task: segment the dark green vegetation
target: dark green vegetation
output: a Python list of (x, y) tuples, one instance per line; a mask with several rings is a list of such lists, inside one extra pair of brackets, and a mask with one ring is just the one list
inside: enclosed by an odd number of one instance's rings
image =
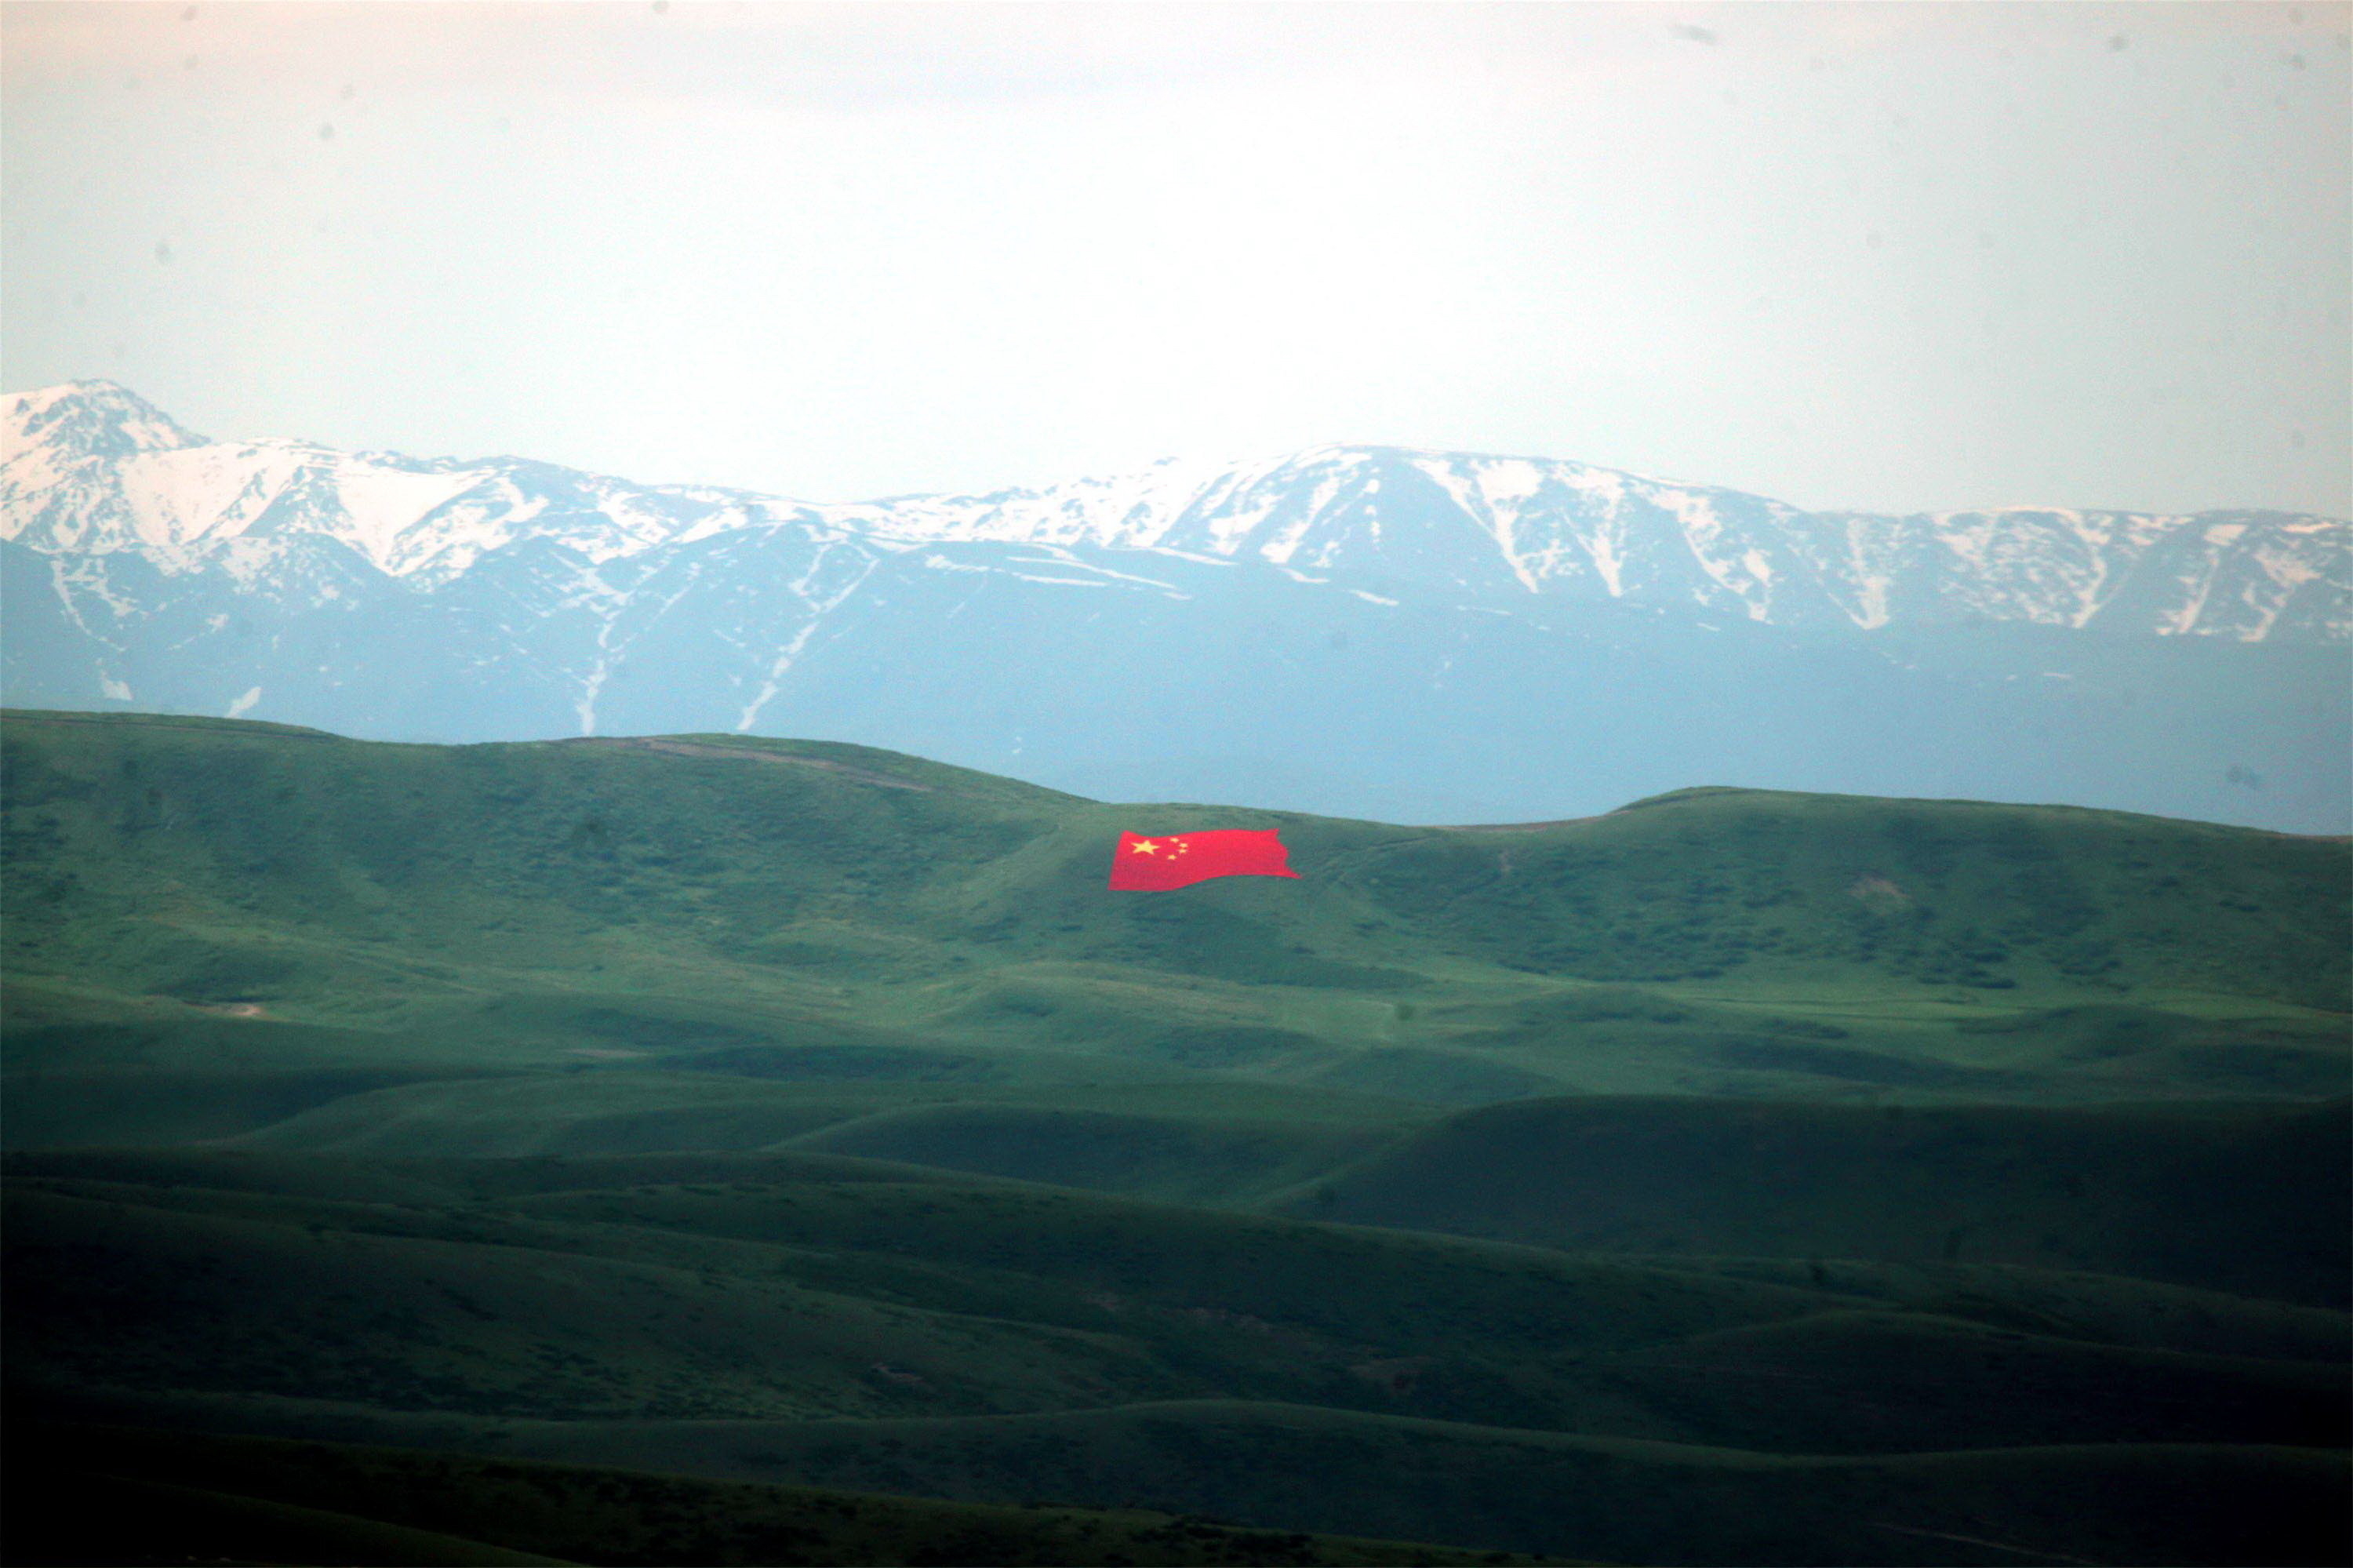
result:
[[(26, 1456), (7, 1476), (6, 1560), (100, 1563), (171, 1560), (426, 1564), (580, 1563), (815, 1565), (845, 1563), (1090, 1564), (1434, 1564), (1529, 1563), (1518, 1555), (1228, 1526), (1196, 1517), (934, 1501), (319, 1443), (211, 1437), (36, 1424)], [(435, 1530), (388, 1524), (367, 1515), (391, 1499)]]
[[(118, 1496), (177, 1521), (174, 1538), (14, 1536), (10, 1560), (162, 1557), (762, 1562), (1366, 1562), (1445, 1559), (1339, 1535), (1617, 1562), (2329, 1562), (2348, 1549), (2348, 846), (2080, 810), (1689, 790), (1586, 821), (1506, 829), (1408, 829), (1209, 808), (1114, 807), (858, 747), (713, 737), (449, 748), (374, 746), (261, 725), (13, 714), (5, 724), (6, 1276), (12, 1477), (37, 1431), (36, 1520)], [(1118, 830), (1281, 825), (1301, 882), (1237, 879), (1155, 896), (1103, 890)]]
[[(2341, 1100), (2303, 1108), (2165, 1105), (2089, 1108), (1796, 1107), (1773, 1102), (1587, 1099), (1527, 1101), (1452, 1117), (1353, 1167), (1290, 1207), (1325, 1219), (1496, 1237), (1575, 1250), (1935, 1261), (1975, 1259), (2218, 1287), (2257, 1297), (2348, 1305), (2346, 1204), (2329, 1201), (2346, 1177), (2346, 1104)], [(2266, 1217), (2262, 1247), (2249, 1246), (2250, 1215)]]

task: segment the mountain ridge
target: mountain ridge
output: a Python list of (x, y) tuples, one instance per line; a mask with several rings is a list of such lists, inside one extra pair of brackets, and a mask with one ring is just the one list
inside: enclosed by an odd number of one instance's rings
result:
[(1331, 815), (1456, 823), (1577, 817), (1706, 777), (1747, 787), (2084, 804), (2297, 831), (2342, 832), (2353, 817), (2353, 698), (2342, 676), (2353, 585), (2344, 524), (2286, 514), (1952, 514), (1912, 520), (1799, 512), (1775, 501), (1572, 464), (1377, 448), (1328, 448), (1240, 466), (1158, 464), (1140, 478), (887, 503), (808, 503), (714, 488), (650, 487), (520, 459), (413, 459), (292, 441), (208, 441), (110, 384), (0, 399), (16, 440), (0, 469), (0, 702), (33, 708), (135, 707), (292, 722), (377, 739), (448, 742), (605, 734), (792, 733), (916, 753), (1092, 797), (1225, 799)]
[[(2017, 620), (2085, 628), (2122, 605), (2126, 631), (2339, 641), (2353, 637), (2353, 582), (2342, 520), (2245, 509), (2169, 514), (2031, 505), (1893, 515), (1850, 510), (1805, 511), (1775, 499), (1561, 460), (1347, 444), (1225, 465), (1166, 460), (1137, 474), (1083, 477), (1047, 487), (821, 503), (714, 486), (648, 485), (516, 458), (417, 458), (283, 440), (216, 441), (194, 435), (119, 384), (97, 380), (10, 395), (4, 407), (8, 463), (0, 485), (0, 536), (50, 554), (134, 551), (177, 573), (241, 540), (288, 531), (321, 533), (349, 545), (385, 576), (444, 584), (496, 550), (550, 537), (598, 566), (750, 527), (859, 535), (886, 547), (984, 542), (1242, 559), (1509, 601), (1512, 591), (1683, 605), (1775, 624), (1885, 626), (1894, 620)], [(1929, 584), (1917, 607), (1893, 601), (1905, 571)], [(1434, 532), (1457, 547), (1430, 550)]]

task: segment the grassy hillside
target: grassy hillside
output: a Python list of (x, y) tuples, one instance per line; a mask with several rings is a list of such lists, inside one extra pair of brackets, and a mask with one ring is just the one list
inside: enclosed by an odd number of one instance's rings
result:
[[(847, 747), (726, 737), (453, 747), (373, 745), (231, 721), (16, 714), (0, 727), (7, 1053), (16, 1144), (221, 1137), (356, 1094), (424, 1083), (480, 1128), (520, 1088), (499, 1074), (559, 1075), (587, 1104), (606, 1074), (637, 1075), (623, 1098), (641, 1114), (669, 1105), (683, 1139), (731, 1093), (787, 1107), (815, 1084), (853, 1083), (1062, 1107), (1066, 1091), (1126, 1081), (1253, 1083), (1448, 1107), (1555, 1093), (1693, 1093), (1927, 1102), (2340, 1094), (2347, 1088), (2348, 846), (2096, 811), (1692, 790), (1588, 821), (1504, 830), (1408, 829), (1201, 807), (1109, 807), (920, 760)], [(1229, 879), (1171, 895), (1107, 895), (1103, 881), (1120, 829), (1280, 825), (1302, 880)], [(797, 1109), (710, 1130), (713, 1148), (811, 1125)], [(1305, 1169), (1286, 1153), (1261, 1160), (1263, 1179)]]
[[(2343, 1100), (2311, 1107), (1881, 1107), (1629, 1098), (1528, 1101), (1459, 1114), (1286, 1201), (1287, 1208), (1327, 1219), (1494, 1237), (1585, 1251), (2021, 1264), (2195, 1284), (2242, 1294), (2344, 1307), (2353, 1281), (2353, 1116)], [(2253, 1216), (2265, 1226), (2260, 1249), (2248, 1245)]]
[(1860, 1458), (1792, 1458), (1659, 1444), (1478, 1428), (1294, 1407), (1208, 1404), (1007, 1420), (904, 1422), (828, 1428), (644, 1432), (637, 1441), (664, 1453), (708, 1454), (713, 1439), (741, 1465), (790, 1466), (803, 1473), (865, 1478), (956, 1497), (1003, 1495), (1010, 1489), (1125, 1493), (1149, 1504), (1232, 1509), (1261, 1519), (1357, 1520), (1426, 1537), (1547, 1543), (1605, 1562), (1881, 1564), (2072, 1561), (2115, 1563), (2327, 1562), (2342, 1556), (2348, 1521), (2342, 1456), (2316, 1450), (2202, 1446), (2029, 1448)]
[[(1928, 1543), (1978, 1517), (2041, 1552), (2123, 1561), (2186, 1525), (2183, 1505), (2057, 1522), (2037, 1499), (2091, 1482), (2158, 1498), (2192, 1472), (2233, 1508), (2289, 1509), (2275, 1536), (2202, 1536), (2174, 1561), (2252, 1561), (2329, 1527), (2323, 1477), (2348, 1439), (2346, 1315), (2103, 1275), (1964, 1265), (1800, 1264), (1587, 1255), (1137, 1202), (820, 1154), (392, 1160), (193, 1150), (16, 1156), (7, 1171), (9, 1374), (20, 1411), (90, 1420), (352, 1440), (1010, 1504), (1042, 1499), (1219, 1515), (1269, 1530), (1336, 1530), (1622, 1561), (1944, 1561)], [(1867, 1494), (1886, 1531), (1840, 1521)], [(300, 1506), (393, 1518), (303, 1497)]]
[[(395, 1440), (417, 1449), (452, 1440), (533, 1453), (638, 1456), (714, 1480), (787, 1473), (954, 1500), (989, 1534), (1068, 1549), (1070, 1510), (1012, 1500), (1064, 1495), (1120, 1497), (1137, 1535), (1195, 1539), (1203, 1553), (1133, 1560), (1236, 1562), (1352, 1561), (1509, 1561), (1491, 1542), (1571, 1542), (1545, 1555), (1622, 1563), (1908, 1564), (2061, 1563), (2329, 1563), (2342, 1560), (2349, 1522), (2341, 1452), (2258, 1446), (2099, 1445), (1852, 1457), (1785, 1457), (1713, 1448), (1478, 1427), (1280, 1405), (1210, 1403), (989, 1420), (515, 1426), (491, 1434), (387, 1425)], [(773, 1517), (775, 1493), (757, 1478), (734, 1492), (673, 1480), (683, 1542), (742, 1539)], [(447, 1478), (420, 1457), (401, 1465), (415, 1488), (400, 1499), (418, 1515), (481, 1517), (463, 1501), (480, 1476), (581, 1476), (577, 1462), (474, 1461)], [(847, 1520), (852, 1552), (754, 1559), (850, 1563), (927, 1560), (876, 1553), (873, 1542), (924, 1533), (921, 1504), (903, 1498), (882, 1519)], [(1391, 1527), (1403, 1538), (1469, 1540), (1459, 1556), (1428, 1547), (1391, 1555), (1372, 1542), (1297, 1542), (1319, 1518)], [(602, 1519), (628, 1518), (628, 1494), (610, 1480), (596, 1489)], [(608, 1543), (586, 1562), (679, 1561)], [(1134, 1510), (1180, 1514), (1181, 1524), (1134, 1519)], [(944, 1560), (1000, 1562), (986, 1549)], [(551, 1532), (509, 1530), (502, 1538), (547, 1540)], [(322, 1446), (305, 1441), (296, 1452), (309, 1464)], [(1261, 1522), (1235, 1530), (1233, 1513)]]
[(335, 1445), (167, 1435), (111, 1428), (41, 1426), (9, 1478), (5, 1554), (13, 1563), (121, 1563), (196, 1560), (365, 1563), (690, 1563), (707, 1564), (1355, 1564), (1526, 1562), (1511, 1554), (1239, 1528), (1193, 1517), (1052, 1508), (956, 1504), (797, 1488), (744, 1485), (620, 1470), (488, 1460)]
[[(342, 1560), (1444, 1562), (1365, 1537), (1621, 1563), (2329, 1562), (2344, 1556), (2353, 1222), (2348, 844), (2065, 809), (1688, 790), (1581, 822), (1421, 830), (1197, 806), (1107, 806), (908, 758), (839, 746), (707, 736), (458, 747), (385, 746), (229, 721), (11, 713), (0, 725), (0, 1180), (10, 1424), (52, 1433), (27, 1506), (49, 1531), (70, 1498), (114, 1529), (32, 1554)], [(1279, 826), (1300, 874), (1138, 896), (1103, 887), (1119, 831)]]

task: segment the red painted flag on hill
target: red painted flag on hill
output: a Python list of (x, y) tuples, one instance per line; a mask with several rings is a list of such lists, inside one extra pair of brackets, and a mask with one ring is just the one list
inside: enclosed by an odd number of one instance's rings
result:
[(1124, 832), (1114, 854), (1109, 885), (1112, 890), (1158, 891), (1177, 889), (1204, 880), (1230, 875), (1261, 875), (1296, 878), (1276, 831), (1213, 830), (1151, 838)]

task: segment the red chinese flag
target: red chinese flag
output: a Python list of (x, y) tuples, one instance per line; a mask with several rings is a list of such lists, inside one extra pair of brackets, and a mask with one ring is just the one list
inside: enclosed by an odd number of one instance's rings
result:
[(1154, 837), (1122, 832), (1108, 883), (1111, 890), (1161, 891), (1184, 887), (1201, 881), (1229, 875), (1261, 875), (1296, 878), (1276, 831), (1217, 830)]

